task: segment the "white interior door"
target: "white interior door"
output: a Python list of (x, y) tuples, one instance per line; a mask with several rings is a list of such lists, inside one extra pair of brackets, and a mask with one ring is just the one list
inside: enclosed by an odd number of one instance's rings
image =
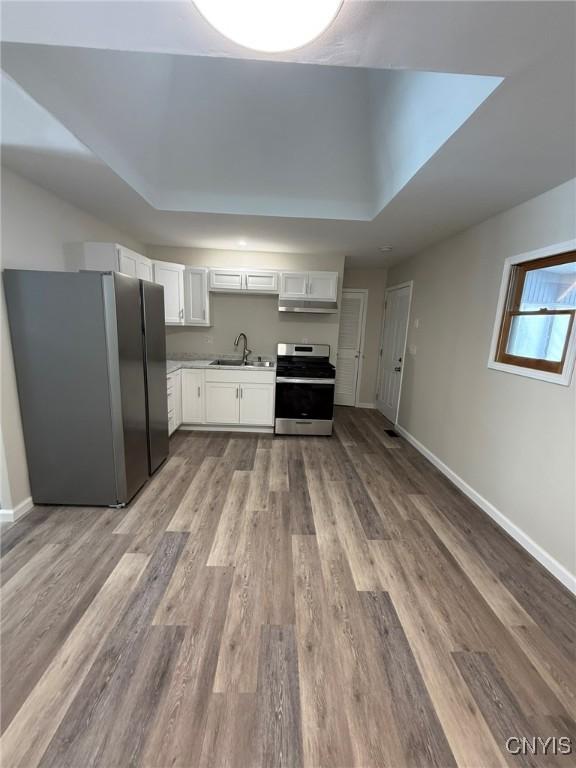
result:
[(357, 402), (357, 390), (359, 383), (359, 376), (363, 344), (367, 297), (367, 292), (363, 290), (343, 290), (340, 311), (340, 322), (336, 369), (335, 404), (342, 405), (355, 406)]
[(396, 424), (401, 390), (402, 374), (404, 363), (412, 287), (411, 284), (389, 289), (386, 294), (386, 305), (380, 351), (381, 360), (377, 401), (377, 408), (392, 422)]

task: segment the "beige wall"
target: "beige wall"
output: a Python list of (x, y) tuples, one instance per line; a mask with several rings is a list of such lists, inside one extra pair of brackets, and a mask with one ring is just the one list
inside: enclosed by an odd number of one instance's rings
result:
[[(1, 202), (2, 224), (0, 265), (5, 268), (61, 270), (67, 268), (67, 257), (79, 243), (89, 240), (112, 241), (143, 251), (141, 244), (21, 177), (3, 168), (1, 179)], [(13, 363), (5, 312), (4, 295), (2, 290), (1, 309), (1, 377), (0, 381), (1, 423), (5, 463), (2, 469), (1, 504), (4, 509), (14, 508), (29, 497), (30, 492)]]
[(373, 404), (376, 398), (380, 335), (382, 323), (384, 302), (387, 279), (387, 269), (352, 269), (346, 268), (344, 272), (344, 288), (368, 290), (368, 303), (367, 307), (364, 349), (364, 358), (362, 367), (358, 399), (361, 404)]
[[(278, 296), (253, 296), (211, 293), (211, 318), (213, 325), (208, 328), (167, 328), (167, 353), (173, 356), (183, 352), (211, 355), (234, 353), (234, 339), (241, 330), (247, 334), (250, 349), (257, 355), (275, 355), (277, 342), (305, 342), (330, 344), (333, 360), (335, 356), (339, 327), (338, 315), (309, 315), (278, 312)], [(148, 246), (147, 255), (151, 258), (189, 265), (212, 267), (225, 267), (238, 266), (295, 270), (326, 270), (339, 272), (339, 292), (341, 292), (344, 257), (315, 256), (269, 253), (261, 253)]]
[(399, 418), (402, 426), (566, 569), (575, 573), (576, 504), (575, 499), (575, 384), (565, 387), (486, 368), (504, 262), (505, 258), (576, 237), (576, 181), (572, 181), (499, 215), (390, 269), (388, 284), (414, 279), (414, 292), (408, 343), (416, 352), (407, 356)]

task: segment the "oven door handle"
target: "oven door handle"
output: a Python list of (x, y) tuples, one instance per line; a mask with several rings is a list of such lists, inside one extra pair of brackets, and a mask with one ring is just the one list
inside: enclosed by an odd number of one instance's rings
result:
[(278, 377), (276, 379), (277, 383), (305, 384), (335, 384), (335, 379), (322, 379), (300, 378)]

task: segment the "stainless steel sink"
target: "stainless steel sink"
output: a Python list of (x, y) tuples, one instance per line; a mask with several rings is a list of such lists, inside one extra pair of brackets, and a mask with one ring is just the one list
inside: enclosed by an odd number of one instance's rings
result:
[(224, 366), (247, 367), (255, 367), (259, 368), (262, 367), (269, 368), (274, 366), (273, 362), (269, 361), (249, 361), (245, 364), (242, 360), (234, 359), (216, 359), (209, 364), (212, 366)]

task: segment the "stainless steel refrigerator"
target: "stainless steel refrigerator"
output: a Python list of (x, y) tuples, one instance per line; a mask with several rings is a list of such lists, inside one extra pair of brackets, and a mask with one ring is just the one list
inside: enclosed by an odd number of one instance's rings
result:
[(163, 287), (116, 273), (4, 270), (4, 285), (32, 495), (35, 504), (99, 506), (126, 505), (168, 455), (168, 423), (166, 385), (166, 359)]

